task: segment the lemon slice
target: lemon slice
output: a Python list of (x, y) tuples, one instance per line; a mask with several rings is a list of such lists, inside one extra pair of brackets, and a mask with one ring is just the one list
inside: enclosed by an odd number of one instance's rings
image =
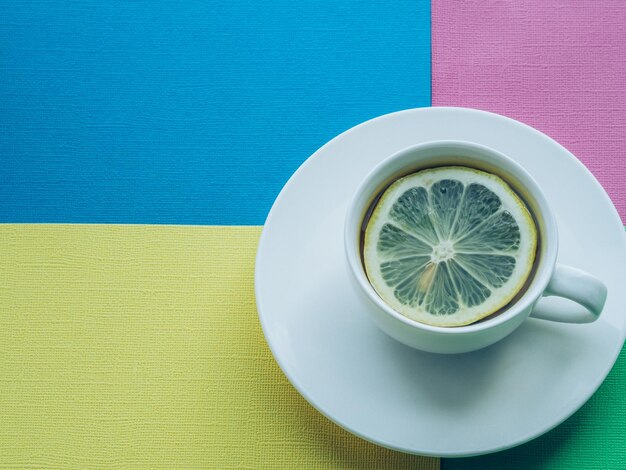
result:
[(537, 232), (532, 216), (523, 202), (505, 181), (492, 174), (466, 167), (450, 166), (420, 171), (397, 180), (385, 190), (373, 211), (365, 231), (363, 259), (369, 280), (381, 298), (396, 311), (413, 320), (434, 326), (460, 326), (470, 324), (501, 309), (521, 290), (532, 270), (537, 244)]

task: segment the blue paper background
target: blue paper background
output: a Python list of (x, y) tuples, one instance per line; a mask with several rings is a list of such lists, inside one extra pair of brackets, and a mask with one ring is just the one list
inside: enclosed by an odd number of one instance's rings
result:
[(333, 136), (365, 120), (393, 111), (430, 104), (430, 5), (428, 1), (251, 2), (241, 0), (228, 2), (172, 1), (7, 2), (0, 6), (0, 222), (162, 223), (169, 224), (261, 225), (280, 189), (300, 163)]

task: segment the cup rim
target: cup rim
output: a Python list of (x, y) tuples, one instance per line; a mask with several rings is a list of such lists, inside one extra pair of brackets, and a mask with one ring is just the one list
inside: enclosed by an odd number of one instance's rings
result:
[[(433, 140), (406, 147), (384, 159), (371, 170), (360, 183), (348, 207), (344, 228), (344, 245), (350, 270), (360, 288), (375, 305), (388, 315), (414, 329), (445, 335), (457, 335), (473, 333), (491, 329), (508, 322), (527, 311), (543, 294), (554, 271), (558, 250), (558, 236), (556, 222), (542, 190), (532, 176), (520, 165), (510, 157), (488, 146), (474, 142), (461, 140)], [(367, 278), (358, 247), (360, 242), (354, 243), (355, 237), (359, 241), (362, 220), (361, 214), (372, 195), (366, 190), (382, 171), (395, 162), (413, 153), (429, 149), (434, 147), (457, 147), (470, 148), (504, 161), (515, 174), (515, 178), (532, 196), (541, 213), (543, 223), (542, 238), (543, 246), (542, 259), (529, 286), (521, 298), (503, 312), (493, 318), (463, 326), (453, 327), (446, 327), (430, 325), (413, 320), (401, 314), (385, 303), (372, 286)]]

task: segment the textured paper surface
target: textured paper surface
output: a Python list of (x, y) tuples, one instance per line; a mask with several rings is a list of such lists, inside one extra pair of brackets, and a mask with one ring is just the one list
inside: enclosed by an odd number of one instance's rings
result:
[[(626, 2), (598, 0), (523, 0), (471, 0), (460, 2), (452, 0), (432, 0), (432, 105), (452, 105), (479, 108), (513, 117), (541, 130), (565, 146), (589, 168), (608, 192), (622, 218), (626, 221)], [(550, 158), (539, 154), (536, 158)], [(554, 175), (556, 184), (560, 175)]]
[(254, 260), (260, 227), (198, 227), (51, 225), (0, 225), (0, 430), (0, 468), (157, 468), (414, 469), (429, 470), (438, 468), (438, 460), (406, 455), (381, 448), (348, 434), (316, 411), (291, 387), (276, 364), (264, 340), (257, 317), (253, 288)]
[(0, 222), (216, 224), (262, 225), (273, 201), (288, 178), (305, 159), (331, 138), (365, 120), (400, 109), (430, 105), (430, 0), (345, 1), (333, 2), (278, 0), (263, 2), (244, 0), (142, 0), (25, 1), (13, 0), (0, 3)]

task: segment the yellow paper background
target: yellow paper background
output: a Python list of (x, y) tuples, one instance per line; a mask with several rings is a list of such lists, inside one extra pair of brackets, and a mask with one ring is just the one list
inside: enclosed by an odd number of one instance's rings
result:
[(289, 385), (267, 348), (258, 322), (253, 291), (254, 258), (261, 227), (116, 226), (112, 225), (0, 225), (0, 454), (0, 468), (44, 467), (53, 468), (262, 468), (437, 469), (439, 460), (406, 455), (379, 447), (352, 436), (319, 414)]

